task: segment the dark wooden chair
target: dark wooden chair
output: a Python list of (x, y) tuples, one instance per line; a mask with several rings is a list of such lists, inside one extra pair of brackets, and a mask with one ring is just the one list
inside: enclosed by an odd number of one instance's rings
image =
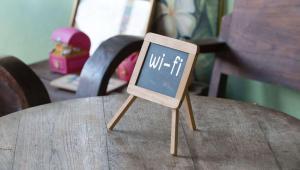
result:
[(21, 110), (26, 108), (43, 104), (50, 102), (49, 96), (43, 84), (33, 71), (25, 64), (16, 58), (10, 56), (0, 57), (0, 116), (2, 116), (15, 111)]
[[(141, 48), (143, 38), (139, 37), (120, 35), (111, 38), (101, 44), (93, 55), (87, 61), (81, 73), (79, 86), (76, 95), (71, 95), (63, 96), (64, 99), (106, 95), (106, 91), (109, 80), (117, 67), (127, 56)], [(14, 57), (7, 56), (0, 58), (0, 116), (13, 112), (27, 108), (51, 102), (45, 86), (36, 74), (28, 66), (18, 59)], [(53, 95), (61, 96), (57, 92)], [(52, 74), (48, 70), (46, 74)]]
[[(236, 0), (232, 14), (227, 16), (223, 17), (221, 31), (219, 38), (209, 43), (205, 42), (198, 42), (200, 48), (200, 52), (212, 52), (216, 53), (216, 58), (211, 79), (209, 90), (209, 96), (224, 96), (226, 85), (228, 75), (233, 75), (284, 86), (298, 90), (300, 90), (300, 4), (300, 0)], [(209, 47), (202, 50), (201, 46)]]
[(198, 44), (201, 53), (215, 53), (216, 57), (209, 89), (209, 96), (223, 97), (225, 94), (226, 84), (228, 75), (233, 75), (284, 86), (294, 89), (300, 90), (300, 6), (300, 0), (236, 0), (233, 12), (229, 15), (223, 17), (222, 22), (221, 31), (219, 37), (214, 39), (201, 40), (193, 43)]
[(127, 57), (132, 53), (140, 50), (143, 42), (143, 37), (139, 37), (124, 35), (119, 35), (112, 37), (105, 41), (97, 48), (95, 52), (88, 60), (84, 66), (82, 71), (80, 75), (80, 80), (78, 89), (75, 96), (80, 97), (101, 96), (106, 94), (106, 91), (109, 80), (115, 71), (118, 65)]

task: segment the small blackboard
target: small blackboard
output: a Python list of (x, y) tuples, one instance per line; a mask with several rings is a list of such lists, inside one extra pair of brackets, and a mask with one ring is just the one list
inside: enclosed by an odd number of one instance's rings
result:
[(130, 94), (173, 108), (177, 108), (179, 105), (185, 91), (195, 59), (197, 51), (197, 46), (193, 44), (186, 42), (152, 33), (148, 33), (145, 37), (144, 42), (127, 90)]
[(197, 46), (193, 44), (152, 33), (148, 33), (145, 37), (144, 42), (128, 86), (127, 90), (130, 95), (113, 117), (106, 127), (110, 130), (112, 130), (135, 100), (137, 98), (141, 98), (172, 108), (171, 142), (170, 143), (170, 153), (173, 155), (177, 155), (178, 131), (179, 111), (179, 107), (182, 103), (186, 111), (188, 116), (187, 120), (189, 125), (192, 130), (196, 130), (196, 125), (195, 123), (189, 95), (186, 89), (189, 82), (191, 72), (195, 62), (195, 58), (197, 51)]
[(188, 53), (153, 43), (150, 43), (148, 50), (146, 54), (145, 59), (138, 78), (136, 85), (140, 87), (154, 91), (171, 97), (176, 97), (177, 90), (183, 73), (188, 56)]

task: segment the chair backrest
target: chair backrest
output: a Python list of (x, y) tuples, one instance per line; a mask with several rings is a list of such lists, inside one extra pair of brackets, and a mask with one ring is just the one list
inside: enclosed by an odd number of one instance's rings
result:
[(48, 103), (50, 102), (50, 99), (46, 89), (43, 84), (40, 80), (30, 68), (25, 64), (16, 58), (14, 57), (1, 57), (0, 60), (0, 116), (6, 115), (6, 114), (20, 110), (30, 107)]
[(118, 35), (112, 37), (101, 43), (101, 44), (90, 58), (88, 59), (83, 68), (80, 75), (80, 79), (78, 89), (75, 96), (80, 97), (102, 96), (107, 94), (107, 87), (110, 79), (113, 74), (120, 63), (127, 57), (134, 52), (139, 51), (141, 47), (143, 42), (143, 38), (134, 36), (124, 35)]
[(300, 91), (300, 0), (235, 0), (235, 5), (232, 14), (224, 17), (222, 24), (221, 33), (219, 38), (226, 42), (229, 50), (226, 52), (218, 54), (214, 68), (211, 82), (209, 96), (221, 96), (225, 89), (219, 86), (227, 82), (225, 75), (235, 75), (257, 80), (286, 86)]

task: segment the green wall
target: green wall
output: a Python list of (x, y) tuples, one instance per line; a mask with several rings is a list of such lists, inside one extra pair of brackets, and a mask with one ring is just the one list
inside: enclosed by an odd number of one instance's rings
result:
[[(291, 115), (300, 119), (300, 92), (282, 87), (260, 82), (231, 76), (228, 81), (226, 93), (226, 97), (229, 98), (255, 103), (287, 113)], [(227, 0), (226, 8), (228, 13), (232, 11), (234, 0)]]
[(1, 0), (0, 5), (0, 54), (12, 55), (17, 57), (29, 64), (38, 61), (48, 58), (49, 51), (53, 48), (54, 44), (50, 41), (50, 36), (53, 30), (60, 27), (64, 27), (69, 25), (73, 1), (74, 0), (5, 0)]
[(226, 4), (225, 2), (225, 12), (228, 13), (232, 12), (234, 4), (234, 0), (225, 0)]

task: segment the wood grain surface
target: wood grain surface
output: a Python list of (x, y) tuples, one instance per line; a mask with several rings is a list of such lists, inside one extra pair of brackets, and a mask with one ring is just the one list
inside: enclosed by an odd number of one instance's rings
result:
[(300, 169), (300, 121), (283, 113), (250, 104), (222, 99), (190, 96), (195, 117), (197, 130), (192, 131), (186, 122), (187, 116), (180, 110), (179, 115), (178, 138), (178, 146), (177, 157), (170, 155), (171, 109), (138, 98), (132, 105), (112, 132), (107, 130), (106, 125), (126, 99), (128, 95), (110, 95), (110, 96), (79, 99), (53, 103), (23, 110), (0, 118), (0, 169), (20, 169), (24, 170), (59, 169), (223, 169)]

